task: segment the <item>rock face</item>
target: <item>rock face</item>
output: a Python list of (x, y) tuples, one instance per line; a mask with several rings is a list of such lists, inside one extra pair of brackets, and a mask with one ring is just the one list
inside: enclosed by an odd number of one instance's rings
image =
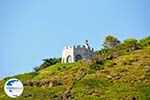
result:
[(80, 45), (74, 46), (76, 45), (71, 46), (67, 46), (63, 49), (62, 54), (62, 63), (71, 63), (76, 62), (82, 59), (87, 60), (91, 60), (93, 55), (93, 50), (94, 52), (93, 48), (90, 48), (90, 47), (87, 40), (86, 39), (86, 43), (83, 45), (82, 46)]

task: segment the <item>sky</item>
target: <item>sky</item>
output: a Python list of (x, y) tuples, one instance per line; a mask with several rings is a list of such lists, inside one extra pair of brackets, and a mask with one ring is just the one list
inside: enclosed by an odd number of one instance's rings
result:
[(10, 76), (27, 72), (33, 71), (33, 67), (40, 65), (42, 63), (42, 59), (46, 58), (57, 57), (61, 57), (61, 53), (64, 46), (71, 45), (81, 45), (86, 41), (84, 40), (89, 40), (90, 45), (96, 50), (100, 49), (106, 35), (110, 34), (116, 37), (121, 41), (127, 38), (134, 38), (141, 39), (145, 37), (150, 35), (150, 0), (0, 0), (0, 79)]

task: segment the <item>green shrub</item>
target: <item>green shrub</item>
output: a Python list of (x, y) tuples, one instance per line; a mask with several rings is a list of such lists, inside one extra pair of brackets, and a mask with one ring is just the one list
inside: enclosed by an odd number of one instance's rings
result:
[(107, 67), (112, 67), (117, 64), (111, 60), (107, 60), (104, 62), (104, 66)]
[(150, 79), (150, 72), (146, 72), (148, 73), (145, 73), (145, 77), (143, 78), (147, 79)]
[(39, 66), (37, 66), (33, 68), (35, 70), (33, 71), (38, 71), (46, 68), (57, 63), (60, 63), (61, 62), (61, 58), (51, 58), (47, 59), (43, 59), (43, 63)]
[(150, 84), (143, 84), (139, 86), (140, 98), (140, 100), (150, 100), (150, 94), (149, 96), (150, 90)]
[(138, 45), (138, 41), (134, 38), (129, 38), (123, 41), (124, 46), (128, 49), (129, 52), (137, 49)]
[(135, 57), (130, 55), (131, 56), (126, 55), (124, 56), (123, 57), (122, 55), (121, 60), (122, 58), (121, 63), (125, 65), (130, 65), (137, 60), (136, 59)]
[(149, 36), (145, 37), (145, 38), (140, 40), (139, 43), (141, 46), (145, 46), (150, 45), (150, 36)]
[(103, 67), (99, 64), (94, 63), (94, 65), (93, 63), (90, 67), (90, 69), (95, 70), (99, 70)]
[(105, 38), (104, 42), (102, 46), (105, 48), (103, 49), (113, 48), (120, 44), (120, 42), (116, 37), (109, 35), (108, 34)]

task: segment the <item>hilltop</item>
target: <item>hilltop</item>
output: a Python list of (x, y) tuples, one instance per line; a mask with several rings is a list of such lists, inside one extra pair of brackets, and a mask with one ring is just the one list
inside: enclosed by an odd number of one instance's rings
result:
[(143, 41), (140, 42), (140, 46), (130, 45), (125, 45), (125, 44), (111, 48), (103, 49), (96, 51), (92, 60), (87, 61), (83, 60), (73, 63), (62, 64), (58, 62), (58, 63), (52, 65), (34, 72), (27, 73), (16, 75), (17, 76), (8, 77), (0, 81), (0, 100), (11, 99), (4, 94), (3, 87), (5, 82), (12, 77), (20, 79), (24, 85), (24, 91), (22, 95), (15, 99), (21, 100), (25, 99), (29, 100), (34, 98), (35, 100), (39, 100), (43, 99), (48, 100), (101, 100), (149, 100), (150, 98), (150, 55), (150, 41), (142, 45)]

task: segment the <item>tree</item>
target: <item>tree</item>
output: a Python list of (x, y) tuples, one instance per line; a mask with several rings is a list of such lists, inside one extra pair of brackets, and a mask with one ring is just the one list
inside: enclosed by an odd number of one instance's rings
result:
[(139, 43), (141, 46), (145, 46), (150, 45), (150, 36), (149, 36), (145, 37), (145, 38), (140, 40)]
[(36, 67), (38, 66), (34, 67), (33, 66), (33, 70), (37, 72), (38, 71), (40, 70), (40, 67)]
[(115, 47), (119, 45), (120, 43), (120, 42), (116, 37), (109, 35), (107, 37), (106, 35), (104, 42), (102, 46), (104, 47), (104, 49), (114, 48)]
[(129, 38), (125, 40), (124, 39), (123, 43), (129, 51), (132, 51), (137, 49), (137, 45), (138, 43), (136, 39), (134, 38)]
[(39, 66), (37, 68), (37, 66), (33, 68), (36, 72), (37, 71), (47, 68), (45, 67), (48, 67), (57, 63), (60, 63), (61, 62), (61, 58), (47, 58), (49, 59), (45, 58), (47, 59), (43, 59), (43, 63)]

